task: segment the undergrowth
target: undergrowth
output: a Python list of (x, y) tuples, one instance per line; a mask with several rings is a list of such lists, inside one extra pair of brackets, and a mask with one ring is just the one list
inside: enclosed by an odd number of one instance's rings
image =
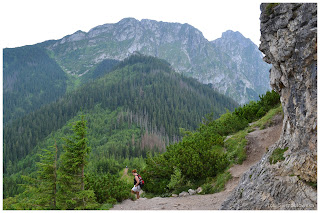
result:
[(278, 114), (281, 114), (283, 118), (283, 109), (281, 104), (275, 108), (271, 109), (266, 115), (259, 120), (255, 122), (252, 126), (253, 127), (259, 127), (260, 129), (264, 129), (273, 125), (274, 124), (273, 121), (274, 116)]

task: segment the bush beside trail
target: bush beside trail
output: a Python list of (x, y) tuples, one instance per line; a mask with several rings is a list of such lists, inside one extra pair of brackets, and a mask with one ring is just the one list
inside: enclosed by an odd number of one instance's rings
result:
[[(149, 155), (146, 161), (146, 167), (142, 173), (146, 182), (145, 191), (156, 195), (165, 196), (169, 195), (174, 191), (180, 191), (187, 185), (192, 188), (196, 188), (201, 185), (212, 181), (212, 179), (219, 174), (224, 173), (234, 162), (241, 163), (245, 158), (245, 150), (246, 140), (235, 141), (238, 145), (224, 143), (224, 137), (228, 135), (244, 129), (252, 122), (257, 120), (263, 116), (271, 109), (280, 104), (280, 96), (274, 91), (268, 92), (264, 95), (260, 96), (260, 100), (256, 102), (252, 102), (236, 109), (233, 113), (228, 112), (224, 114), (218, 119), (214, 120), (212, 114), (207, 116), (195, 132), (183, 131), (184, 136), (181, 142), (173, 144), (167, 147), (167, 151), (161, 154), (157, 154), (153, 156)], [(177, 173), (180, 179), (178, 184), (173, 181), (177, 181)]]

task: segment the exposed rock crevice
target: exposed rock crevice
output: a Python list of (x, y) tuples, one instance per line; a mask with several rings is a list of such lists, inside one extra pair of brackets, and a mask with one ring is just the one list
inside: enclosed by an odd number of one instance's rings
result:
[[(265, 55), (264, 60), (272, 65), (270, 72), (270, 86), (281, 95), (281, 101), (284, 112), (283, 130), (280, 139), (269, 150), (258, 163), (242, 176), (240, 183), (229, 198), (222, 205), (221, 209), (317, 209), (317, 192), (316, 188), (317, 176), (317, 3), (300, 4), (296, 3), (290, 4), (285, 3), (276, 5), (261, 4), (261, 39), (261, 44), (259, 48)], [(281, 149), (288, 148), (282, 156), (286, 159), (271, 165), (269, 160), (275, 149)]]

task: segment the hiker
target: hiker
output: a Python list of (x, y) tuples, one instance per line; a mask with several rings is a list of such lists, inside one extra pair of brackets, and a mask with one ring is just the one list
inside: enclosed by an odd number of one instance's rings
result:
[(140, 197), (139, 193), (141, 189), (140, 184), (139, 178), (137, 172), (137, 170), (135, 169), (131, 171), (133, 172), (132, 173), (134, 177), (134, 186), (131, 191), (132, 194), (136, 194), (137, 195), (137, 199), (141, 198)]

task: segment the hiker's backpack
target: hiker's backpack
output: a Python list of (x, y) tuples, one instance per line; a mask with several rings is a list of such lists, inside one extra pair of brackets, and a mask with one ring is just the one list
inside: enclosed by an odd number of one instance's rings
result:
[(140, 187), (143, 188), (144, 184), (144, 180), (142, 179), (141, 175), (138, 174), (139, 182)]

